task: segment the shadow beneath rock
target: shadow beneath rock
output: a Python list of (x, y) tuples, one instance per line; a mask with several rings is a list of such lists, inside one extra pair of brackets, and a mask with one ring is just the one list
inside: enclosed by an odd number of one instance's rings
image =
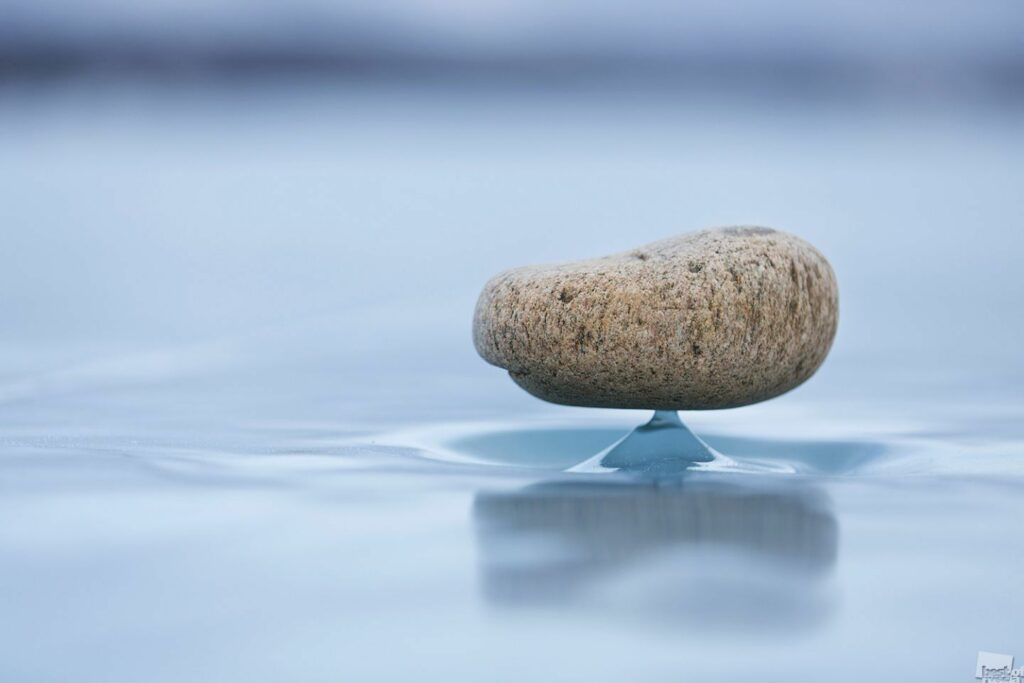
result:
[(838, 529), (828, 496), (820, 489), (757, 477), (756, 486), (736, 483), (737, 478), (704, 474), (668, 484), (637, 483), (629, 480), (543, 483), (512, 492), (478, 494), (473, 507), (481, 556), (482, 586), (487, 601), (504, 606), (590, 606), (623, 613), (640, 613), (709, 628), (716, 626), (762, 628), (815, 624), (830, 612), (832, 599), (827, 580), (837, 559)]
[[(620, 428), (582, 428), (528, 428), (467, 435), (448, 442), (445, 446), (460, 454), (488, 464), (561, 471), (576, 467), (620, 441), (631, 432)], [(797, 473), (819, 475), (837, 475), (851, 473), (883, 456), (886, 448), (875, 442), (767, 439), (698, 433), (699, 438), (713, 449), (743, 464), (787, 466)]]

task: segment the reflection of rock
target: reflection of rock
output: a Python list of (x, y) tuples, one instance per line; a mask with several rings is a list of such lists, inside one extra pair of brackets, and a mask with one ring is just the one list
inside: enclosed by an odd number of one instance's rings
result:
[(592, 483), (563, 482), (535, 485), (516, 492), (479, 494), (473, 507), (481, 546), (484, 589), (489, 600), (504, 604), (597, 603), (607, 607), (653, 611), (675, 619), (754, 625), (812, 622), (827, 612), (829, 600), (820, 587), (836, 561), (838, 528), (825, 493), (799, 485), (759, 482), (756, 488), (705, 477), (668, 486), (622, 482)]

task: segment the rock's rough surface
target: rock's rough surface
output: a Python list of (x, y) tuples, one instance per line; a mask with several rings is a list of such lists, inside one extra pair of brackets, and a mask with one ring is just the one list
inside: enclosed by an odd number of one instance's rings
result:
[(522, 388), (546, 401), (578, 406), (685, 410), (727, 408), (758, 402), (782, 394), (807, 380), (825, 359), (835, 335), (838, 316), (838, 294), (835, 276), (827, 260), (809, 243), (783, 232), (757, 227), (726, 227), (682, 235), (612, 256), (562, 264), (523, 267), (501, 273), (487, 283), (477, 303), (473, 328), (475, 348), (486, 361), (505, 369)]

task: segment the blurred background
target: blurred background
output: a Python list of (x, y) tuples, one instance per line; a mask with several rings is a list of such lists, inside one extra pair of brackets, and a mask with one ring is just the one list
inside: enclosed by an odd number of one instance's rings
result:
[(684, 231), (725, 224), (762, 224), (791, 231), (815, 243), (837, 267), (843, 315), (832, 359), (805, 391), (867, 397), (942, 388), (984, 394), (1021, 378), (1022, 219), (1024, 215), (1024, 5), (1015, 0), (874, 2), (533, 2), (417, 0), (353, 3), (334, 0), (252, 1), (0, 0), (0, 241), (6, 261), (0, 272), (0, 402), (12, 404), (190, 382), (192, 395), (265, 402), (267, 411), (346, 413), (378, 396), (422, 412), (447, 395), (459, 413), (540, 407), (476, 358), (468, 336), (472, 306), (482, 283), (496, 271), (521, 264), (603, 255)]

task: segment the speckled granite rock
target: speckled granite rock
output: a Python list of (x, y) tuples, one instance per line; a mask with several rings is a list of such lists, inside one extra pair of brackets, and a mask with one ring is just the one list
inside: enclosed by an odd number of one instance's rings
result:
[(546, 401), (577, 406), (687, 410), (737, 407), (772, 398), (801, 384), (815, 372), (827, 355), (837, 328), (838, 294), (835, 276), (827, 260), (807, 242), (783, 232), (757, 227), (727, 227), (681, 235), (608, 257), (560, 264), (522, 267), (501, 273), (488, 282), (478, 300), (474, 318), (474, 343), (482, 358), (506, 370), (518, 385)]

